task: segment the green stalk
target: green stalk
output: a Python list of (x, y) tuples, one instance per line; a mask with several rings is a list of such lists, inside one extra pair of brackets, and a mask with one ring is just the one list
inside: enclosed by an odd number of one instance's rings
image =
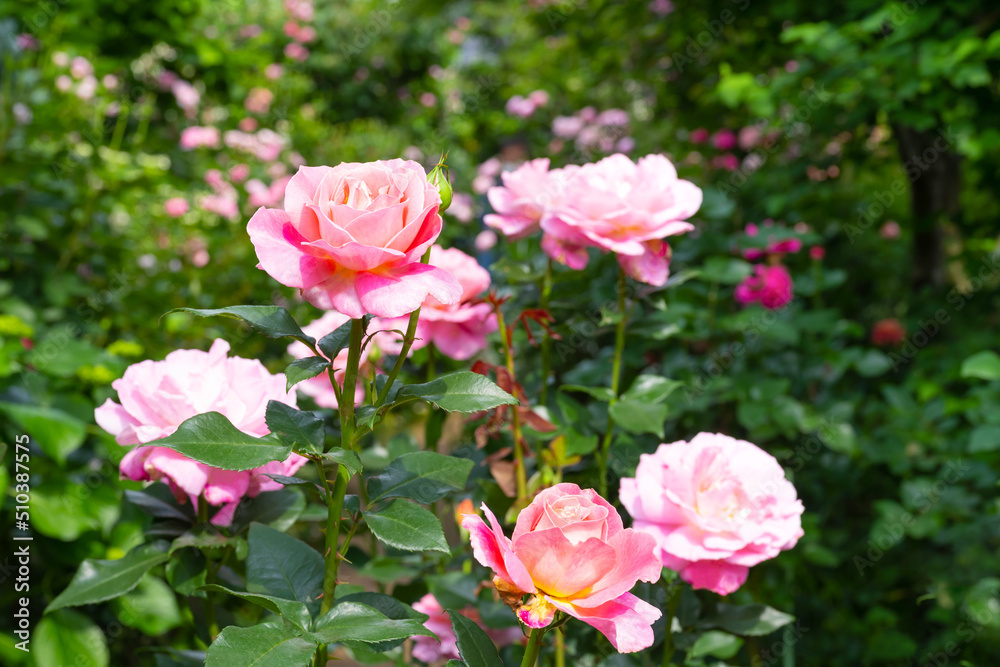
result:
[[(546, 405), (547, 393), (550, 371), (551, 373), (551, 356), (552, 340), (547, 328), (544, 332), (541, 346), (542, 364), (542, 379), (539, 398), (539, 403), (544, 406)], [(541, 309), (548, 312), (549, 305), (552, 287), (552, 260), (548, 259), (546, 266), (546, 270), (543, 277), (540, 292), (541, 292), (540, 305)]]
[[(523, 452), (521, 446), (522, 435), (521, 430), (520, 415), (515, 405), (510, 409), (514, 443), (515, 469), (515, 476), (518, 502), (527, 498), (527, 480)], [(512, 384), (516, 382), (515, 369), (511, 341), (504, 319), (500, 305), (496, 304), (494, 308), (497, 318), (506, 365)]]
[(683, 584), (679, 580), (672, 582), (662, 582), (667, 595), (666, 624), (665, 628), (664, 651), (662, 661), (662, 667), (671, 667), (672, 663), (671, 661), (674, 653), (674, 646), (672, 634), (672, 622), (674, 618), (681, 599), (681, 595)]
[(560, 629), (556, 629), (556, 647), (555, 663), (556, 667), (565, 667), (565, 639), (563, 631)]
[(607, 485), (607, 465), (614, 427), (614, 420), (611, 414), (610, 407), (615, 404), (619, 395), (621, 370), (624, 347), (627, 316), (625, 308), (625, 300), (627, 285), (624, 269), (619, 266), (619, 276), (617, 284), (617, 302), (620, 319), (616, 327), (616, 333), (611, 386), (614, 397), (609, 404), (609, 410), (606, 431), (601, 447), (601, 452), (598, 458), (599, 468), (599, 483), (600, 495), (606, 497), (608, 492)]
[(530, 634), (528, 643), (521, 663), (521, 667), (535, 667), (540, 650), (545, 628), (533, 628)]

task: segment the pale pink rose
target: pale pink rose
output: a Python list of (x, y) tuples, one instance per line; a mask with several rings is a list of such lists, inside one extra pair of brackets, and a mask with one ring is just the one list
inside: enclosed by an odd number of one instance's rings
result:
[(685, 221), (697, 211), (702, 201), (702, 191), (688, 181), (678, 179), (674, 166), (662, 155), (649, 155), (634, 162), (622, 154), (615, 154), (596, 163), (586, 165), (570, 172), (558, 200), (544, 211), (540, 225), (545, 234), (542, 247), (550, 257), (575, 269), (582, 269), (587, 263), (587, 246), (630, 257), (625, 263), (632, 267), (639, 257), (645, 268), (635, 273), (657, 281), (667, 273), (667, 255), (661, 246), (648, 243), (692, 230), (694, 226)]
[(309, 53), (308, 49), (297, 42), (292, 42), (284, 47), (284, 54), (292, 60), (303, 61), (308, 57)]
[[(438, 639), (425, 636), (418, 636), (414, 638), (412, 654), (414, 658), (426, 663), (460, 659), (457, 644), (450, 617), (432, 594), (428, 593), (412, 605), (413, 609), (428, 616), (428, 620), (424, 622), (424, 626), (436, 635)], [(524, 636), (518, 627), (496, 629), (488, 627), (483, 623), (477, 610), (470, 606), (457, 612), (477, 623), (487, 634), (498, 648), (521, 642)]]
[(422, 105), (428, 108), (435, 106), (437, 102), (437, 97), (433, 93), (429, 92), (425, 92), (420, 95), (419, 101)]
[(495, 232), (491, 230), (483, 230), (474, 238), (474, 247), (479, 251), (484, 252), (489, 250), (496, 246), (498, 238)]
[(67, 67), (70, 62), (69, 56), (64, 52), (58, 51), (52, 54), (52, 60), (55, 65), (59, 67)]
[(298, 31), (296, 39), (303, 43), (309, 43), (315, 40), (317, 36), (316, 30), (311, 26), (301, 26)]
[(189, 150), (200, 147), (217, 148), (220, 142), (220, 134), (218, 128), (210, 127), (193, 126), (184, 129), (181, 134), (180, 143), (181, 148), (185, 150)]
[(536, 109), (536, 105), (532, 100), (519, 95), (515, 95), (507, 101), (505, 108), (506, 112), (512, 115), (524, 118), (530, 117)]
[(164, 210), (169, 217), (177, 218), (185, 214), (189, 209), (189, 203), (184, 197), (175, 197), (167, 200), (164, 204)]
[(171, 83), (171, 90), (179, 107), (185, 110), (192, 110), (198, 107), (200, 100), (200, 94), (196, 88), (186, 81), (179, 79)]
[(758, 264), (755, 268), (755, 273), (747, 277), (736, 287), (735, 297), (738, 302), (745, 305), (758, 302), (764, 307), (771, 310), (779, 309), (791, 301), (793, 297), (793, 283), (790, 275), (785, 267), (781, 264), (770, 266)]
[(618, 152), (627, 154), (635, 149), (636, 143), (632, 137), (624, 137), (615, 142), (614, 150)]
[(81, 56), (79, 56), (72, 59), (70, 66), (70, 72), (74, 79), (81, 79), (94, 74), (93, 66), (91, 64), (87, 59)]
[(552, 131), (558, 137), (565, 139), (570, 139), (575, 137), (583, 129), (584, 123), (580, 118), (573, 116), (557, 116), (552, 123)]
[(478, 194), (485, 194), (494, 184), (494, 177), (483, 174), (479, 174), (473, 179), (472, 186), (473, 191)]
[(272, 63), (267, 66), (264, 72), (267, 79), (274, 80), (281, 78), (284, 73), (284, 69), (282, 65), (277, 63)]
[(268, 88), (256, 87), (250, 90), (244, 102), (244, 106), (249, 112), (257, 114), (265, 114), (269, 112), (274, 95)]
[(452, 203), (448, 210), (448, 213), (464, 224), (469, 223), (474, 217), (474, 212), (475, 200), (471, 195), (464, 193), (454, 193)]
[(477, 169), (477, 176), (485, 176), (489, 178), (494, 178), (500, 174), (502, 170), (502, 164), (498, 158), (494, 157), (482, 163)]
[[(225, 340), (216, 339), (208, 352), (197, 350), (175, 350), (162, 361), (144, 361), (131, 366), (111, 385), (118, 393), (120, 404), (109, 399), (95, 410), (96, 422), (123, 446), (147, 443), (172, 434), (182, 422), (198, 414), (213, 411), (223, 414), (241, 431), (258, 438), (269, 433), (265, 420), (265, 410), (269, 399), (295, 406), (295, 396), (285, 390), (284, 374), (271, 375), (259, 361), (226, 356), (230, 346)], [(136, 480), (164, 480), (180, 501), (190, 500), (196, 507), (201, 496), (211, 505), (222, 507), (210, 520), (216, 525), (230, 525), (236, 507), (244, 496), (254, 497), (261, 492), (280, 489), (281, 485), (267, 477), (265, 473), (291, 475), (308, 460), (294, 453), (286, 460), (245, 471), (220, 470), (194, 461), (166, 447), (138, 447), (125, 455), (120, 465), (121, 477)]]
[(73, 81), (71, 77), (67, 75), (61, 75), (56, 78), (55, 83), (56, 88), (62, 92), (66, 92), (69, 91), (73, 84)]
[(520, 512), (511, 540), (506, 537), (493, 514), (485, 504), (481, 507), (489, 522), (489, 526), (477, 515), (465, 515), (461, 526), (469, 531), (475, 559), (495, 572), (494, 586), (509, 599), (525, 595), (532, 595), (527, 604), (516, 601), (514, 605), (520, 621), (531, 628), (545, 627), (551, 623), (556, 611), (562, 611), (589, 624), (605, 635), (620, 653), (634, 652), (650, 647), (655, 639), (651, 624), (662, 615), (659, 610), (629, 592), (638, 581), (654, 582), (660, 578), (661, 565), (655, 553), (656, 541), (650, 536), (625, 527), (615, 508), (592, 489), (581, 490), (576, 484), (562, 483), (540, 492), (529, 506)]
[(314, 15), (314, 8), (310, 0), (285, 0), (284, 4), (287, 11), (296, 19), (307, 22), (312, 20)]
[(609, 109), (600, 113), (595, 120), (596, 124), (607, 127), (617, 127), (627, 125), (629, 121), (629, 116), (624, 110), (618, 109)]
[[(416, 339), (411, 349), (416, 350), (431, 343), (446, 356), (459, 360), (467, 360), (485, 348), (487, 336), (498, 329), (496, 317), (492, 307), (479, 298), (489, 289), (491, 282), (490, 273), (472, 257), (455, 248), (445, 249), (437, 245), (433, 245), (428, 263), (447, 272), (458, 280), (462, 288), (461, 300), (454, 304), (443, 304), (432, 296), (428, 296), (422, 305), (417, 327)], [(389, 328), (405, 330), (407, 325), (406, 318), (385, 320)], [(391, 354), (398, 354), (401, 348), (400, 340), (397, 345), (385, 350)]]
[(550, 96), (547, 91), (539, 89), (531, 92), (528, 96), (528, 99), (537, 107), (542, 107), (547, 106), (550, 100)]
[(802, 503), (777, 460), (753, 444), (721, 434), (699, 433), (691, 441), (660, 445), (655, 453), (641, 455), (635, 478), (621, 479), (620, 500), (632, 517), (634, 529), (655, 537), (657, 555), (664, 566), (676, 571), (695, 588), (709, 589), (721, 595), (732, 593), (745, 582), (749, 567), (777, 556), (781, 551), (792, 548), (803, 534), (801, 526)]
[(236, 192), (230, 189), (222, 192), (205, 196), (199, 201), (200, 207), (209, 212), (214, 213), (229, 220), (233, 220), (239, 216), (239, 206)]
[(526, 162), (513, 171), (508, 171), (501, 174), (502, 186), (490, 187), (487, 196), (495, 212), (484, 216), (484, 224), (498, 230), (511, 239), (518, 239), (538, 232), (542, 216), (546, 209), (559, 199), (563, 190), (563, 181), (552, 175), (561, 170), (549, 171), (549, 158), (541, 158)]
[(250, 117), (244, 117), (238, 123), (238, 127), (241, 132), (252, 133), (258, 129), (259, 125), (258, 121), (254, 118)]
[(420, 263), (421, 257), (441, 233), (440, 198), (436, 188), (428, 182), (424, 168), (413, 162), (398, 159), (368, 163), (343, 163), (335, 167), (301, 167), (285, 189), (284, 209), (259, 209), (247, 226), (262, 268), (281, 283), (298, 288), (305, 299), (322, 309), (334, 309), (358, 319), (367, 313), (382, 317), (397, 317), (416, 310), (429, 294), (446, 304), (457, 303), (463, 291), (459, 282), (446, 271)]
[(282, 200), (284, 196), (286, 188), (291, 179), (291, 176), (282, 176), (273, 181), (269, 186), (265, 186), (255, 178), (253, 182), (259, 183), (264, 187), (252, 193), (249, 181), (246, 186), (248, 193), (250, 193), (249, 202), (251, 206), (271, 206), (279, 204)]
[[(311, 397), (318, 406), (338, 410), (338, 403), (330, 379), (328, 370), (318, 375), (299, 383), (294, 387), (304, 395)], [(302, 327), (306, 334), (318, 340), (331, 333), (352, 318), (335, 311), (328, 311), (320, 318)], [(346, 347), (333, 359), (334, 377), (341, 391), (343, 388), (349, 351)], [(287, 347), (288, 353), (297, 359), (314, 356), (313, 352), (301, 342), (295, 342)], [(359, 405), (363, 402), (365, 394), (364, 388), (366, 373), (359, 373), (355, 390), (355, 404)], [(362, 351), (359, 362), (362, 368), (367, 360), (372, 347), (370, 342)], [(373, 333), (384, 327), (378, 319), (373, 318), (368, 327), (368, 332)]]
[(97, 78), (91, 75), (86, 75), (78, 85), (76, 91), (76, 95), (82, 100), (87, 101), (93, 98), (98, 88), (98, 83)]
[(112, 74), (106, 74), (101, 80), (102, 85), (109, 90), (113, 90), (117, 88), (119, 82), (117, 77)]
[(221, 172), (217, 169), (208, 169), (203, 176), (205, 182), (213, 188), (217, 192), (222, 192), (230, 189), (232, 187), (225, 180)]
[(587, 106), (580, 110), (577, 114), (579, 118), (588, 123), (595, 121), (597, 116), (597, 112), (595, 108), (591, 106)]
[(756, 146), (762, 135), (761, 130), (757, 125), (742, 127), (738, 134), (738, 145), (744, 150), (749, 150)]
[(241, 163), (235, 165), (229, 169), (228, 174), (231, 181), (235, 183), (240, 183), (247, 179), (250, 173), (250, 169), (248, 165)]

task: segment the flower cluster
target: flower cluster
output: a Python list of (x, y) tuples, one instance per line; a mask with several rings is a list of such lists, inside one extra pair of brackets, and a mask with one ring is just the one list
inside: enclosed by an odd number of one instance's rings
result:
[[(753, 303), (758, 303), (769, 310), (777, 310), (788, 304), (793, 298), (793, 281), (787, 269), (781, 262), (785, 255), (797, 253), (802, 249), (802, 241), (794, 236), (781, 236), (770, 232), (763, 247), (757, 245), (743, 249), (742, 253), (745, 258), (754, 261), (767, 259), (767, 263), (756, 264), (753, 268), (753, 273), (746, 277), (736, 288), (735, 297), (738, 302), (745, 305)], [(753, 223), (748, 223), (745, 229), (747, 239), (756, 242), (761, 239), (761, 227)], [(818, 246), (810, 249), (810, 256), (817, 260), (822, 259), (823, 248)], [(762, 226), (765, 230), (776, 230), (773, 221), (767, 219)]]
[(589, 260), (589, 248), (615, 253), (622, 268), (634, 279), (657, 286), (665, 284), (669, 274), (670, 247), (663, 239), (694, 229), (687, 220), (701, 207), (702, 191), (690, 182), (678, 178), (674, 165), (663, 155), (649, 155), (634, 162), (623, 154), (615, 154), (596, 163), (550, 170), (548, 159), (529, 161), (513, 172), (502, 174), (503, 185), (489, 189), (489, 199), (496, 213), (485, 217), (486, 224), (515, 239), (542, 231), (542, 248), (554, 260), (576, 270), (585, 268)]

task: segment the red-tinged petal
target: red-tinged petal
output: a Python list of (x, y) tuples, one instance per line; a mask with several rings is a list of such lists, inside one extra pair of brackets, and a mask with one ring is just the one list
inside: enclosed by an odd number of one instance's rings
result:
[(652, 623), (660, 617), (661, 611), (628, 592), (615, 599), (593, 608), (580, 607), (567, 601), (549, 598), (550, 602), (559, 609), (592, 626), (605, 635), (615, 648), (622, 653), (632, 653), (648, 648), (653, 645), (654, 637)]
[(414, 263), (379, 271), (379, 273), (359, 273), (354, 284), (359, 298), (366, 312), (379, 317), (398, 317), (409, 313), (418, 308), (429, 294), (446, 305), (456, 303), (462, 294), (461, 284), (450, 274), (440, 269), (423, 264)]
[(361, 244), (356, 242), (350, 242), (336, 248), (324, 240), (319, 240), (303, 244), (303, 248), (313, 249), (321, 253), (331, 261), (340, 267), (354, 272), (371, 271), (387, 264), (399, 261), (403, 257), (403, 253), (389, 249)]
[(531, 598), (528, 603), (520, 607), (517, 611), (517, 615), (520, 621), (525, 625), (531, 628), (542, 628), (546, 627), (553, 621), (555, 613), (558, 609), (549, 601), (548, 596), (540, 594)]
[(504, 536), (496, 518), (484, 503), (482, 508), (492, 526), (490, 527), (477, 515), (465, 515), (462, 521), (462, 527), (469, 531), (474, 556), (480, 564), (493, 570), (497, 576), (512, 587), (525, 593), (534, 593), (535, 589), (530, 576), (522, 564), (512, 552), (509, 539)]

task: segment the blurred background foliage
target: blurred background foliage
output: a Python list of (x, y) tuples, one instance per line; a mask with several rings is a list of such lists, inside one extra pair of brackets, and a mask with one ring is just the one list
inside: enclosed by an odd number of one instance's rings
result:
[[(674, 243), (673, 278), (668, 289), (646, 293), (630, 318), (625, 387), (643, 370), (684, 382), (658, 409), (667, 430), (637, 428), (615, 440), (613, 469), (630, 475), (641, 453), (706, 429), (759, 443), (784, 463), (806, 506), (805, 537), (796, 549), (756, 569), (737, 602), (763, 601), (799, 617), (779, 656), (765, 637), (728, 664), (838, 665), (993, 664), (1000, 649), (1000, 528), (997, 493), (1000, 458), (1000, 366), (998, 328), (1000, 177), (1000, 10), (987, 0), (823, 3), (726, 1), (349, 2), (320, 4), (306, 21), (275, 0), (108, 0), (21, 2), (0, 1), (0, 206), (0, 428), (9, 446), (17, 433), (31, 432), (37, 448), (31, 462), (35, 619), (85, 558), (116, 558), (142, 541), (148, 519), (125, 501), (116, 468), (123, 451), (93, 423), (93, 413), (128, 364), (224, 336), (237, 353), (282, 369), (283, 344), (250, 337), (223, 322), (163, 314), (173, 308), (279, 303), (307, 322), (320, 314), (259, 271), (244, 225), (257, 205), (230, 169), (243, 163), (266, 189), (298, 166), (405, 156), (431, 166), (444, 151), (463, 207), (450, 210), (443, 241), (479, 255), (511, 300), (509, 310), (537, 307), (544, 260), (535, 240), (492, 244), (481, 222), (495, 158), (508, 167), (528, 157), (550, 157), (554, 165), (594, 161), (616, 150), (666, 153), (706, 194), (695, 232)], [(188, 644), (175, 595), (164, 578), (151, 577), (125, 599), (85, 615), (67, 609), (38, 621), (32, 664), (56, 665), (74, 649), (76, 665), (149, 664), (139, 647)], [(553, 344), (557, 384), (607, 385), (613, 336), (615, 261), (605, 258), (583, 274), (557, 268), (550, 308), (562, 339)], [(785, 259), (796, 281), (794, 303), (775, 312), (737, 306), (732, 287), (747, 274), (745, 225), (768, 219), (824, 252), (821, 260), (804, 251)], [(547, 409), (575, 422), (564, 478), (593, 484), (586, 462), (604, 422), (604, 406), (576, 392), (548, 391)], [(265, 134), (279, 152), (224, 139), (214, 148), (181, 149), (182, 130), (195, 126)], [(520, 330), (515, 339), (522, 382), (537, 396), (538, 351)], [(14, 523), (10, 467), (0, 469), (5, 527)], [(899, 336), (872, 339), (873, 325), (890, 317), (902, 324)], [(69, 71), (80, 56), (93, 68), (94, 88)], [(544, 91), (528, 114), (511, 107), (510, 99)], [(173, 196), (188, 199), (191, 210), (172, 218), (163, 207)], [(0, 644), (3, 664), (23, 664), (6, 634)], [(288, 37), (288, 21), (315, 29), (314, 39)], [(267, 105), (247, 105), (254, 89), (271, 91)], [(616, 122), (593, 123), (594, 115), (613, 110), (625, 112)], [(7, 579), (0, 595), (6, 608), (15, 597)], [(225, 175), (221, 187), (205, 181), (212, 168)], [(614, 657), (604, 664), (639, 664), (641, 658)], [(500, 495), (495, 481), (479, 480), (488, 494)], [(717, 663), (709, 652), (688, 664)]]

